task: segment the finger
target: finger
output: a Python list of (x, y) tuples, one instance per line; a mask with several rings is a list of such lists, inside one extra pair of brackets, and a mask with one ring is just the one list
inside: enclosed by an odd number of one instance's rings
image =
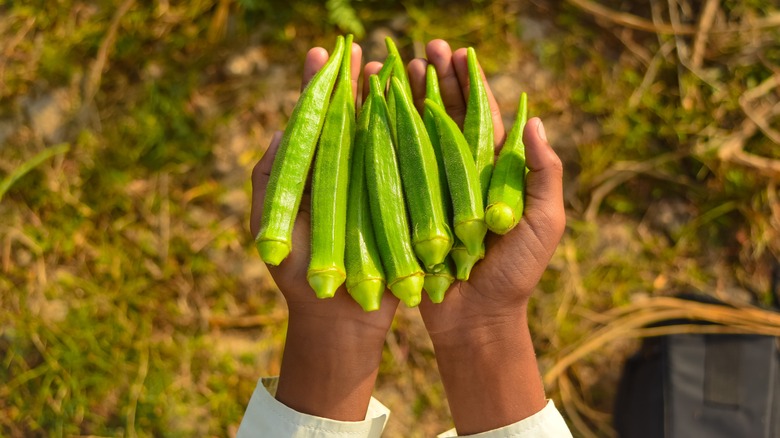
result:
[(302, 80), (301, 89), (304, 89), (309, 82), (313, 77), (325, 64), (328, 58), (328, 53), (324, 48), (318, 47), (314, 47), (308, 51), (305, 59)]
[(274, 159), (278, 150), (278, 147), (282, 137), (282, 131), (276, 131), (267, 150), (259, 161), (254, 167), (251, 178), (252, 184), (252, 201), (250, 217), (250, 229), (253, 237), (257, 235), (260, 225), (260, 220), (262, 216), (264, 198)]
[(447, 42), (443, 40), (438, 39), (428, 42), (426, 49), (428, 61), (434, 65), (436, 69), (440, 87), (441, 96), (448, 114), (455, 120), (458, 125), (462, 127), (466, 109), (466, 105), (459, 80), (452, 62), (452, 52)]
[(543, 125), (540, 119), (535, 117), (528, 121), (523, 134), (526, 154), (526, 165), (529, 171), (526, 177), (526, 202), (524, 214), (524, 218), (537, 236), (558, 237), (555, 239), (544, 239), (557, 243), (565, 228), (565, 213), (563, 195), (563, 167), (560, 159), (550, 146), (547, 140)]
[[(485, 87), (490, 108), (493, 125), (494, 135), (494, 144), (496, 147), (496, 156), (500, 150), (500, 146), (503, 145), (506, 136), (505, 129), (499, 107), (486, 78), (483, 69), (479, 66), (481, 80)], [(455, 51), (452, 57), (452, 63), (461, 86), (463, 95), (467, 102), (470, 91), (470, 85), (468, 68), (467, 49), (463, 48)]]
[(364, 68), (362, 96), (362, 100), (364, 103), (370, 91), (370, 84), (369, 79), (370, 75), (378, 73), (381, 69), (383, 64), (377, 61), (373, 61), (366, 64)]
[(362, 48), (358, 44), (354, 43), (352, 44), (351, 65), (352, 93), (357, 103), (358, 94), (357, 93), (360, 75), (362, 60)]
[(407, 71), (412, 92), (414, 104), (420, 114), (423, 114), (424, 108), (424, 103), (426, 95), (426, 71), (428, 63), (425, 59), (419, 58), (411, 60), (407, 67)]

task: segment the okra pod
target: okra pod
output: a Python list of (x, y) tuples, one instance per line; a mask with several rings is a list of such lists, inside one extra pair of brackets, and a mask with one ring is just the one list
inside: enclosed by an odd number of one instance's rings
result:
[(412, 248), (402, 186), (390, 129), (385, 100), (378, 76), (371, 74), (370, 81), (371, 109), (369, 131), (370, 140), (367, 145), (366, 154), (366, 179), (369, 192), (369, 203), (375, 235), (390, 290), (410, 308), (419, 304), (424, 280), (424, 274), (417, 261)]
[(522, 215), (524, 207), (525, 176), (526, 172), (525, 147), (523, 141), (523, 133), (527, 120), (527, 93), (521, 93), (515, 122), (509, 133), (497, 160), (490, 186), (488, 196), (488, 204), (485, 215), (486, 222), (490, 230), (498, 234), (505, 234), (517, 225)]
[(365, 163), (366, 148), (370, 139), (369, 134), (369, 127), (371, 107), (371, 96), (369, 95), (362, 108), (358, 120), (351, 158), (351, 166), (347, 212), (346, 247), (346, 288), (355, 301), (367, 312), (379, 309), (385, 286), (385, 278), (372, 224), (368, 191), (366, 186)]
[(484, 219), (484, 206), (482, 198), (478, 173), (468, 145), (458, 126), (444, 110), (430, 99), (425, 99), (425, 106), (432, 111), (439, 136), (444, 159), (444, 163), (453, 209), (453, 226), (455, 235), (464, 243), (469, 254), (479, 256), (482, 245), (487, 229)]
[[(432, 110), (426, 107), (424, 111), (423, 119), (436, 155), (441, 183), (442, 199), (447, 217), (452, 219), (452, 209), (450, 193), (444, 168), (443, 154), (441, 149), (440, 140)], [(438, 269), (449, 269), (451, 275), (454, 271), (460, 280), (468, 280), (471, 270), (478, 260), (484, 256), (484, 244), (481, 251), (482, 256), (473, 256), (469, 254), (465, 246), (455, 235), (450, 254), (450, 264), (454, 263), (457, 270), (453, 271), (451, 266), (443, 266)], [(426, 97), (444, 109), (444, 105), (440, 93), (437, 73), (433, 64), (428, 64), (426, 75)], [(440, 275), (430, 280), (426, 273), (426, 283), (436, 281), (444, 281)], [(430, 289), (425, 289), (431, 295)]]
[[(452, 214), (452, 209), (443, 156), (441, 149), (440, 140), (435, 121), (432, 111), (425, 107), (423, 114), (423, 119), (436, 159), (439, 178), (439, 185), (441, 192), (441, 199), (445, 214), (448, 220), (451, 220)], [(444, 105), (440, 94), (440, 90), (436, 71), (433, 64), (428, 64), (426, 74), (426, 98), (430, 99), (444, 109)]]
[(263, 260), (268, 264), (277, 265), (283, 261), (291, 251), (291, 236), (319, 135), (322, 128), (333, 88), (337, 77), (344, 48), (344, 37), (338, 36), (335, 48), (325, 65), (311, 80), (302, 93), (292, 113), (279, 145), (266, 189), (259, 232), (255, 239), (257, 248)]
[(344, 262), (345, 254), (345, 235), (348, 185), (349, 181), (349, 156), (355, 133), (355, 103), (352, 91), (351, 65), (352, 35), (347, 35), (339, 75), (327, 113), (317, 149), (312, 180), (311, 197), (311, 257), (307, 275), (308, 282), (319, 298), (328, 298), (333, 296), (346, 277)]
[(467, 50), (467, 61), (469, 80), (469, 94), (464, 122), (463, 133), (470, 147), (478, 171), (483, 202), (487, 200), (488, 191), (494, 162), (494, 136), (492, 115), (486, 89), (480, 71), (475, 50), (469, 46)]
[(435, 265), (442, 263), (452, 246), (452, 236), (444, 210), (442, 201), (438, 167), (434, 150), (421, 117), (403, 90), (402, 85), (397, 76), (393, 76), (391, 80), (392, 95), (395, 100), (398, 166), (400, 170), (406, 202), (410, 212), (412, 235), (412, 243), (415, 253), (427, 269), (434, 269)]

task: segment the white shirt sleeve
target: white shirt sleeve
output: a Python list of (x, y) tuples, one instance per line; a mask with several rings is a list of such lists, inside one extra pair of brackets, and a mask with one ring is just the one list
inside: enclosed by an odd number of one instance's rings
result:
[[(560, 413), (555, 407), (553, 401), (549, 400), (545, 407), (540, 411), (535, 414), (516, 423), (486, 432), (461, 437), (478, 438), (571, 438), (572, 435)], [(441, 438), (458, 437), (456, 429), (452, 429), (437, 436)]]
[[(237, 438), (380, 438), (390, 414), (390, 410), (372, 396), (364, 421), (355, 422), (339, 421), (301, 413), (290, 408), (274, 398), (278, 381), (278, 378), (263, 378), (259, 382), (251, 398), (237, 433)], [(466, 436), (472, 438), (571, 438), (572, 434), (551, 399), (541, 411), (516, 423), (490, 431)], [(456, 430), (452, 429), (439, 435), (439, 438), (458, 437)]]
[(372, 397), (364, 420), (355, 422), (340, 421), (309, 415), (295, 411), (274, 398), (278, 380), (277, 378), (263, 378), (259, 382), (251, 398), (237, 433), (237, 438), (367, 438), (380, 438), (390, 413), (389, 409)]

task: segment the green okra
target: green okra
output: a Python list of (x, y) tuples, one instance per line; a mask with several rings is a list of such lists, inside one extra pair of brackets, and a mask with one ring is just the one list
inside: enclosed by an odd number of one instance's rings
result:
[(385, 89), (395, 67), (396, 54), (390, 53), (386, 58), (381, 69), (377, 74), (380, 80), (380, 84), (383, 90)]
[(365, 159), (366, 176), (373, 227), (388, 285), (393, 294), (410, 307), (419, 305), (424, 279), (424, 273), (417, 261), (412, 248), (402, 188), (385, 100), (379, 77), (371, 74), (370, 81), (370, 97), (371, 101), (369, 133)]
[(522, 215), (524, 207), (525, 178), (526, 168), (525, 147), (523, 141), (523, 132), (528, 118), (527, 103), (527, 93), (522, 93), (519, 100), (518, 109), (515, 123), (509, 133), (497, 160), (490, 185), (485, 219), (489, 229), (498, 234), (505, 234), (517, 225)]
[(424, 289), (433, 303), (441, 303), (443, 300), (446, 292), (455, 280), (455, 277), (452, 265), (453, 263), (452, 258), (449, 256), (438, 266), (436, 271), (426, 270), (424, 284)]
[(404, 91), (409, 99), (412, 100), (412, 93), (410, 84), (403, 60), (392, 38), (386, 37), (385, 41), (388, 55), (393, 55), (393, 76), (397, 77), (401, 82)]
[[(439, 185), (441, 192), (440, 196), (446, 217), (450, 220), (452, 216), (452, 208), (450, 200), (450, 195), (444, 165), (444, 160), (441, 148), (439, 136), (432, 111), (425, 107), (423, 114), (423, 121), (436, 157), (437, 166), (439, 178)], [(430, 99), (444, 109), (444, 104), (442, 100), (436, 70), (433, 64), (428, 64), (426, 74), (426, 98)]]
[[(401, 82), (403, 91), (407, 96), (410, 101), (413, 99), (412, 95), (411, 88), (406, 70), (404, 66), (403, 60), (392, 38), (386, 36), (385, 40), (388, 56), (394, 56), (392, 72), (392, 76), (398, 78)], [(388, 110), (389, 119), (391, 123), (391, 129), (395, 139), (396, 131), (396, 110), (395, 99), (393, 95), (395, 93), (391, 86), (387, 91), (387, 97), (386, 99)]]
[(487, 230), (484, 220), (484, 206), (482, 198), (478, 173), (468, 145), (458, 126), (442, 108), (431, 100), (426, 98), (425, 103), (426, 108), (431, 110), (436, 123), (444, 159), (444, 163), (453, 209), (453, 227), (455, 235), (461, 240), (470, 254), (478, 256)]
[(302, 93), (292, 113), (279, 145), (278, 151), (274, 161), (266, 190), (259, 232), (255, 239), (257, 248), (263, 260), (268, 264), (277, 265), (283, 261), (291, 251), (291, 236), (319, 135), (322, 128), (332, 92), (338, 73), (344, 49), (344, 38), (339, 35), (334, 49), (329, 59), (323, 67), (311, 80)]
[(469, 79), (469, 94), (464, 122), (463, 133), (469, 145), (479, 174), (480, 186), (482, 191), (483, 201), (487, 201), (487, 194), (493, 169), (494, 155), (494, 135), (492, 115), (486, 89), (480, 71), (475, 50), (469, 46), (467, 50), (467, 60)]
[(352, 35), (348, 35), (345, 42), (340, 71), (324, 122), (317, 149), (312, 180), (311, 195), (311, 257), (307, 274), (307, 280), (319, 299), (333, 297), (336, 291), (346, 279), (344, 260), (345, 256), (345, 234), (347, 207), (347, 195), (349, 180), (349, 156), (355, 133), (355, 102), (352, 91), (351, 61), (352, 43)]
[(401, 174), (405, 198), (410, 214), (412, 234), (412, 243), (415, 253), (427, 269), (433, 269), (435, 265), (442, 263), (452, 246), (452, 234), (448, 224), (449, 218), (445, 215), (441, 193), (439, 171), (434, 150), (422, 119), (410, 100), (402, 90), (402, 85), (397, 76), (392, 76), (391, 83), (392, 95), (395, 100), (398, 166)]
[(348, 195), (346, 239), (346, 288), (355, 301), (367, 312), (379, 309), (385, 286), (385, 278), (372, 224), (368, 191), (366, 186), (365, 165), (365, 154), (369, 139), (369, 127), (371, 107), (371, 95), (364, 103), (357, 121), (357, 125), (351, 158), (351, 168)]
[[(478, 260), (484, 257), (484, 244), (478, 257), (470, 255), (462, 242), (454, 235), (453, 244), (450, 254), (451, 263), (455, 264), (456, 270), (452, 271), (451, 266), (442, 268), (449, 268), (451, 273), (456, 271), (458, 280), (468, 280), (471, 270)], [(426, 107), (424, 111), (423, 119), (436, 155), (439, 170), (444, 169), (443, 153), (441, 149), (440, 140), (432, 110)], [(428, 64), (426, 75), (426, 97), (444, 109), (444, 105), (440, 93), (437, 73), (433, 64)], [(445, 211), (448, 218), (452, 218), (452, 208), (450, 194), (445, 171), (439, 171), (440, 182)], [(437, 276), (434, 281), (443, 282), (443, 277)], [(432, 282), (429, 277), (426, 273), (426, 282)], [(430, 295), (430, 289), (426, 289)]]

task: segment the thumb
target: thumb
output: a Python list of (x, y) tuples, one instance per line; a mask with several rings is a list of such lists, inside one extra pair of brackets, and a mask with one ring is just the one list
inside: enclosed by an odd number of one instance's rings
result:
[(526, 165), (529, 170), (526, 176), (526, 184), (524, 220), (528, 223), (534, 234), (543, 242), (554, 242), (553, 249), (564, 232), (566, 220), (563, 197), (563, 166), (561, 161), (549, 144), (546, 135), (541, 119), (536, 117), (529, 120), (525, 127), (523, 135), (526, 154)]

